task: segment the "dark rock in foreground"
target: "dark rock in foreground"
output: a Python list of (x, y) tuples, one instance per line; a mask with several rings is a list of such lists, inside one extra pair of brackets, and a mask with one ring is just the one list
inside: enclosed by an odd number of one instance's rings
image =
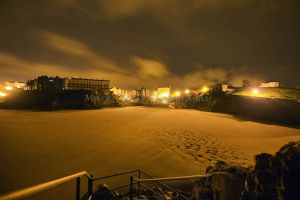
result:
[(98, 187), (97, 191), (94, 193), (92, 198), (90, 199), (93, 200), (112, 200), (116, 199), (116, 194), (110, 191), (110, 188), (104, 184), (100, 184)]
[[(219, 160), (214, 167), (208, 167), (206, 172), (213, 175), (203, 180), (196, 181), (193, 193), (195, 198), (198, 199), (239, 199), (242, 192), (244, 188), (244, 184), (246, 176), (249, 171), (248, 169), (238, 166), (231, 166)], [(201, 194), (198, 193), (197, 190), (201, 190)]]
[(193, 198), (197, 200), (293, 200), (300, 199), (300, 142), (291, 142), (280, 149), (274, 156), (266, 153), (260, 154), (255, 156), (255, 165), (253, 169), (240, 167), (241, 166), (230, 166), (223, 162), (217, 162), (215, 166), (207, 168), (207, 173), (212, 174), (210, 177), (201, 179), (195, 182), (193, 193)]

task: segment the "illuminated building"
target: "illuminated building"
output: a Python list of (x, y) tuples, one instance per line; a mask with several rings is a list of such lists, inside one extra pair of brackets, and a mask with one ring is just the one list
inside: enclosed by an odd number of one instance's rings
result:
[(50, 91), (48, 90), (54, 91), (63, 90), (65, 87), (65, 80), (57, 76), (55, 77), (41, 76), (36, 79), (27, 81), (26, 86), (26, 90), (37, 90)]
[(25, 89), (23, 88), (27, 85), (23, 82), (19, 82), (15, 81), (15, 82), (6, 81), (4, 85), (5, 85), (5, 87), (9, 90), (16, 88), (21, 89)]
[(269, 82), (265, 82), (261, 83), (260, 87), (269, 87), (274, 88), (279, 87), (280, 83), (279, 85), (279, 82), (275, 81), (271, 81)]
[(72, 90), (108, 90), (109, 88), (109, 80), (88, 79), (76, 78), (61, 78), (57, 76), (55, 77), (41, 76), (36, 79), (27, 81), (26, 85), (26, 89), (29, 90), (36, 90), (51, 91)]
[(65, 81), (65, 88), (63, 89), (70, 90), (108, 90), (109, 88), (109, 80), (90, 79), (74, 78), (66, 78)]
[(157, 98), (169, 98), (171, 91), (171, 87), (169, 86), (167, 87), (159, 87), (157, 91)]
[(149, 98), (150, 96), (150, 90), (146, 88), (142, 88), (138, 89), (138, 91), (139, 95), (144, 96), (142, 97)]
[[(226, 84), (216, 84), (215, 86), (214, 84), (213, 90), (216, 92), (227, 92), (228, 90), (228, 85)], [(208, 92), (208, 89), (207, 90)]]
[(123, 92), (121, 88), (113, 87), (109, 90), (112, 92), (114, 92), (112, 93), (118, 96), (120, 96), (124, 93)]
[(131, 99), (135, 97), (136, 95), (137, 97), (137, 91), (134, 89), (127, 89), (122, 92), (123, 94), (123, 96), (127, 96), (128, 99)]

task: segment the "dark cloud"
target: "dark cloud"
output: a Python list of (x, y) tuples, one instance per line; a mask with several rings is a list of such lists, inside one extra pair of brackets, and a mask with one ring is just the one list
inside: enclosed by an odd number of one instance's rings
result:
[(201, 84), (232, 80), (236, 82), (244, 78), (255, 80), (262, 80), (275, 79), (291, 84), (300, 84), (299, 76), (300, 72), (300, 58), (297, 53), (300, 52), (299, 1), (295, 0), (193, 0), (188, 1), (184, 0), (76, 0), (1, 0), (0, 5), (0, 81), (19, 79), (27, 79), (40, 74), (57, 74), (59, 69), (59, 75), (74, 76), (87, 76), (109, 78), (116, 84), (127, 86), (165, 84), (188, 86), (196, 86)]

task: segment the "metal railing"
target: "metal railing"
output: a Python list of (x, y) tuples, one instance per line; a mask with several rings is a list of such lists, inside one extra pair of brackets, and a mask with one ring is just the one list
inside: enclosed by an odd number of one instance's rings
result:
[(160, 181), (164, 181), (181, 180), (195, 179), (202, 178), (206, 178), (211, 176), (211, 174), (208, 174), (204, 175), (197, 175), (185, 176), (173, 177), (157, 178), (141, 179), (135, 178), (133, 179), (139, 182), (147, 182)]
[(92, 175), (89, 174), (85, 171), (83, 171), (78, 173), (74, 174), (61, 178), (51, 181), (47, 182), (34, 186), (19, 190), (0, 196), (0, 200), (14, 200), (18, 199), (19, 200), (28, 198), (36, 194), (43, 192), (52, 188), (76, 179), (76, 200), (80, 200), (81, 199), (80, 194), (80, 178), (84, 176), (88, 177), (88, 193), (87, 191), (88, 196), (91, 196), (93, 192), (92, 189), (93, 185), (93, 181)]
[[(17, 200), (26, 199), (40, 193), (68, 182), (76, 179), (76, 200), (80, 200), (84, 198), (88, 199), (93, 193), (93, 183), (96, 181), (102, 180), (119, 176), (132, 173), (138, 172), (140, 178), (140, 170), (131, 170), (133, 171), (122, 172), (124, 173), (119, 173), (107, 176), (97, 178), (93, 178), (93, 176), (88, 173), (89, 172), (84, 171), (77, 173), (64, 177), (50, 181), (30, 187), (2, 195), (0, 195), (0, 200)], [(88, 191), (81, 197), (80, 193), (81, 185), (81, 177), (83, 177), (84, 176), (88, 178)], [(111, 191), (118, 190), (130, 186), (130, 184), (125, 185), (115, 188), (108, 191)]]
[[(130, 170), (132, 171), (128, 171), (124, 172), (111, 175), (101, 177), (97, 178), (94, 178), (93, 181), (97, 181), (120, 176), (134, 173), (138, 173), (138, 177), (142, 176), (141, 175), (142, 170), (141, 172), (141, 170)], [(119, 186), (115, 188), (111, 189), (108, 190), (103, 192), (103, 193), (110, 192), (126, 188), (126, 187), (130, 187), (129, 191), (130, 197), (132, 194), (131, 186), (132, 188), (135, 183), (131, 183), (131, 182), (128, 184), (124, 184), (126, 185)], [(131, 175), (130, 177), (132, 177)]]
[[(206, 178), (211, 176), (211, 174), (201, 175), (184, 176), (176, 177), (169, 177), (159, 178), (155, 178), (142, 171), (140, 171), (140, 172), (149, 177), (146, 179), (141, 179), (139, 175), (139, 178), (130, 177), (130, 184), (131, 182), (130, 190), (130, 194), (134, 193), (133, 192), (132, 190), (133, 186), (131, 185), (136, 184), (137, 184), (151, 191), (154, 195), (160, 199), (168, 199), (162, 195), (154, 191), (154, 190), (147, 186), (141, 183), (148, 182), (157, 182), (161, 185), (165, 187), (171, 192), (175, 194), (176, 196), (181, 198), (182, 199), (189, 200), (189, 198), (182, 194), (181, 191), (176, 190), (165, 183), (161, 181), (169, 181), (182, 180), (197, 179), (202, 178)], [(130, 199), (132, 200), (133, 195), (130, 195)], [(137, 195), (138, 196), (139, 194), (139, 190), (138, 188)]]
[[(140, 172), (145, 175), (150, 179), (148, 180), (152, 180), (152, 182), (156, 182), (163, 186), (169, 190), (174, 193), (178, 196), (182, 197), (184, 199), (189, 199), (183, 195), (179, 192), (166, 184), (165, 183), (161, 181), (156, 179), (143, 171)], [(134, 178), (132, 177), (133, 180), (131, 181), (136, 181), (140, 186), (144, 187), (154, 193), (155, 195), (161, 199), (161, 195), (157, 195), (157, 193), (150, 188), (145, 186), (145, 185), (141, 183), (145, 181), (142, 181), (146, 179), (140, 179), (140, 175), (139, 178)], [(138, 187), (137, 195), (139, 195), (139, 189)]]
[[(182, 194), (182, 192), (175, 189), (171, 187), (162, 181), (186, 180), (191, 179), (205, 178), (211, 176), (211, 174), (205, 175), (182, 176), (178, 177), (155, 178), (151, 176), (145, 172), (141, 170), (133, 170), (124, 172), (102, 177), (96, 178), (92, 178), (94, 177), (85, 171), (84, 171), (71, 175), (51, 181), (43, 183), (38, 185), (23, 189), (3, 195), (0, 195), (0, 200), (19, 200), (28, 198), (36, 194), (40, 193), (68, 182), (76, 179), (76, 200), (80, 200), (84, 198), (87, 199), (93, 195), (93, 186), (95, 181), (98, 181), (111, 178), (134, 173), (137, 173), (137, 177), (130, 176), (129, 183), (115, 188), (104, 191), (103, 193), (110, 192), (122, 189), (129, 187), (129, 191), (128, 194), (130, 199), (133, 200), (134, 197), (139, 197), (142, 187), (152, 192), (158, 199), (167, 199), (164, 195), (159, 193), (143, 183), (150, 182), (155, 182), (162, 186), (174, 194), (180, 199), (189, 200), (189, 198)], [(81, 177), (85, 177), (84, 176), (88, 178), (88, 188), (86, 193), (81, 197), (80, 193), (81, 185)], [(147, 178), (142, 179), (141, 176), (143, 175), (147, 177)], [(133, 187), (137, 184), (136, 188)]]

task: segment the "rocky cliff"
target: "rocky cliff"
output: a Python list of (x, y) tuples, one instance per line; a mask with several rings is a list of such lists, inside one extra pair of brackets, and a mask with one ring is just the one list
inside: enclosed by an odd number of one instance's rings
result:
[(196, 200), (293, 200), (300, 199), (300, 142), (292, 142), (282, 147), (275, 155), (263, 153), (255, 156), (255, 167), (244, 168), (239, 166), (231, 166), (221, 161), (217, 162), (215, 166), (207, 168), (207, 173), (212, 174), (210, 177), (198, 180), (195, 183), (193, 191), (193, 198)]

